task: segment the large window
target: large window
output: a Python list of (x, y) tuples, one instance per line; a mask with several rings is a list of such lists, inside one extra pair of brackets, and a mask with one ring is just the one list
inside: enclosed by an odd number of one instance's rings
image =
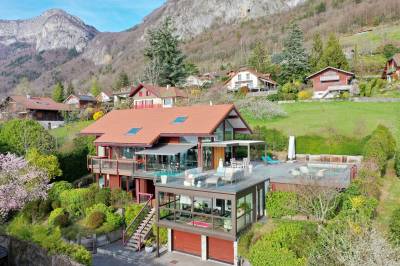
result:
[(245, 196), (242, 197), (237, 200), (237, 232), (239, 232), (247, 226), (253, 222), (253, 195), (254, 194), (250, 193)]
[(224, 123), (221, 123), (216, 130), (215, 135), (215, 141), (223, 141), (224, 139)]
[(176, 223), (183, 224), (187, 226), (199, 227), (199, 228), (228, 233), (232, 231), (232, 204), (231, 200), (207, 197), (180, 195), (176, 195), (169, 193), (159, 192), (159, 202), (160, 220), (174, 221)]

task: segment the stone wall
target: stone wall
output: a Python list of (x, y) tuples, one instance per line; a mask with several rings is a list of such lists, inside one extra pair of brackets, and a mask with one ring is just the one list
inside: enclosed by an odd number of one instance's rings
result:
[(8, 266), (29, 266), (33, 265), (38, 266), (81, 266), (83, 265), (73, 261), (66, 256), (58, 255), (49, 255), (46, 250), (33, 243), (26, 241), (19, 240), (15, 238), (8, 236), (0, 235), (0, 245), (8, 249)]

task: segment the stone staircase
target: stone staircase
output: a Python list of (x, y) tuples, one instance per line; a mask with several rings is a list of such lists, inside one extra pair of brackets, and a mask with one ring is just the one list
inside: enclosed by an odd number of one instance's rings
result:
[(135, 232), (126, 244), (126, 248), (131, 250), (138, 251), (141, 249), (144, 244), (145, 241), (148, 237), (152, 229), (152, 227), (155, 221), (155, 209), (151, 207), (150, 211), (142, 221)]

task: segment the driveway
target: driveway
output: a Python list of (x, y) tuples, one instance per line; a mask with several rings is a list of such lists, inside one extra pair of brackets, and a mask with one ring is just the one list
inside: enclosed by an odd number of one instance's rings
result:
[(175, 266), (173, 265), (182, 266), (222, 266), (228, 264), (210, 261), (203, 261), (198, 257), (175, 252), (171, 253), (167, 252), (166, 249), (160, 250), (162, 254), (159, 258), (156, 258), (154, 253), (149, 254), (143, 251), (139, 252), (135, 252), (124, 247), (121, 242), (116, 242), (100, 248), (98, 248), (98, 253), (93, 255), (93, 266), (133, 266), (131, 265), (139, 266)]

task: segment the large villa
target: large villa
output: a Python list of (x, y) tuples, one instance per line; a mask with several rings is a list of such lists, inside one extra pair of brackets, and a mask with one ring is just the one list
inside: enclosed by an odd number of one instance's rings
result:
[[(97, 183), (102, 187), (119, 188), (131, 193), (137, 202), (152, 202), (156, 225), (168, 228), (168, 250), (172, 252), (177, 251), (197, 256), (204, 260), (209, 259), (236, 265), (238, 264), (237, 242), (242, 232), (265, 215), (265, 195), (270, 183), (277, 188), (277, 183), (289, 180), (292, 184), (306, 170), (312, 173), (316, 167), (306, 162), (290, 163), (281, 163), (277, 161), (266, 161), (265, 142), (256, 140), (246, 140), (245, 136), (251, 134), (251, 130), (233, 104), (205, 105), (167, 108), (115, 110), (81, 131), (81, 134), (96, 136), (95, 142), (97, 155), (88, 158), (88, 168), (95, 174)], [(343, 185), (347, 186), (350, 180), (349, 170), (336, 171), (331, 175), (327, 166), (322, 165), (316, 176), (336, 179), (338, 173), (343, 179)]]

